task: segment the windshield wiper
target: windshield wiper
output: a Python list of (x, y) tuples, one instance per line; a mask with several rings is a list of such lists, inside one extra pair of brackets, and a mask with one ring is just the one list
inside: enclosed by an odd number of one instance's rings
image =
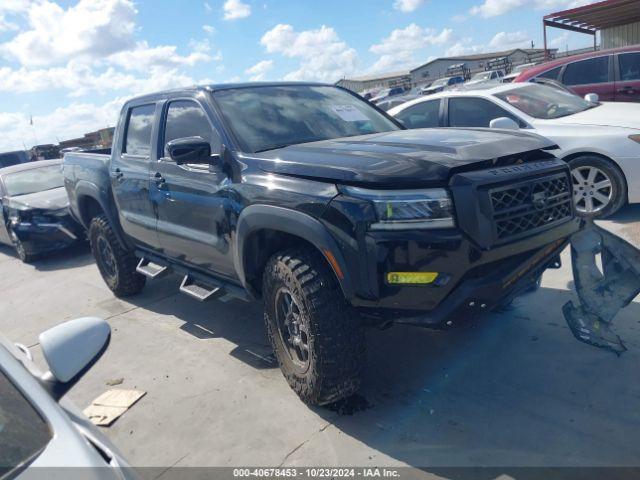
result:
[(284, 148), (285, 148), (292, 145), (296, 145), (298, 143), (285, 143), (287, 144), (282, 144), (258, 150), (257, 150), (253, 153), (260, 153), (268, 151), (273, 150)]

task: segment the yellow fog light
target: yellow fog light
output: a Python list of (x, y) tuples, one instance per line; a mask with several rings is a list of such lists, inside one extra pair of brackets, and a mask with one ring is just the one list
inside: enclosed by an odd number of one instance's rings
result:
[(438, 272), (387, 272), (387, 282), (390, 284), (412, 284), (416, 285), (421, 284), (429, 284), (435, 281), (438, 276)]

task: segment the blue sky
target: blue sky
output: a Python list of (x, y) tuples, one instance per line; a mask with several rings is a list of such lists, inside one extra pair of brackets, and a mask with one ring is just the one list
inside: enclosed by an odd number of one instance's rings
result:
[[(195, 83), (290, 79), (334, 82), (342, 77), (411, 68), (439, 56), (474, 53), (534, 45), (542, 47), (541, 19), (544, 14), (590, 2), (586, 0), (285, 0), (192, 0), (188, 1), (98, 0), (0, 0), (0, 151), (73, 137), (114, 123), (122, 100), (140, 93)], [(591, 37), (551, 29), (549, 37), (552, 47), (573, 49), (591, 45)]]

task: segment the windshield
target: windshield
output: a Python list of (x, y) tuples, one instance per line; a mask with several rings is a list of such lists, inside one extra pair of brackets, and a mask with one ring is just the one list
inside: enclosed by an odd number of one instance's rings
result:
[(62, 165), (54, 165), (52, 166), (42, 167), (9, 174), (4, 177), (4, 182), (8, 195), (13, 197), (23, 195), (59, 188), (64, 186), (62, 171)]
[(243, 151), (255, 153), (296, 144), (397, 130), (401, 129), (395, 123), (366, 102), (341, 89), (327, 86), (311, 86), (293, 85), (243, 88), (217, 91), (213, 95), (218, 104), (227, 123), (237, 138)]
[(514, 107), (532, 117), (540, 119), (553, 119), (568, 116), (597, 106), (569, 92), (542, 85), (529, 85), (527, 86), (513, 89), (494, 94), (497, 97), (505, 101)]
[(437, 80), (432, 83), (431, 87), (437, 86), (446, 85), (448, 78), (445, 77)]
[(491, 77), (491, 72), (482, 72), (477, 74), (472, 77), (472, 80), (481, 80), (490, 79)]

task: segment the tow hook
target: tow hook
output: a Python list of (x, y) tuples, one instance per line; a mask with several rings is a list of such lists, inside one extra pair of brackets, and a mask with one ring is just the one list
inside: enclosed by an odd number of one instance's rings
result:
[[(571, 237), (571, 247), (572, 265), (575, 287), (581, 304), (575, 306), (571, 300), (563, 306), (563, 313), (570, 329), (577, 340), (598, 347), (610, 350), (619, 355), (628, 350), (618, 335), (611, 330), (612, 322), (619, 310), (627, 306), (640, 292), (640, 250), (621, 238), (597, 226), (591, 221), (585, 221), (583, 227)], [(598, 264), (598, 256), (601, 260), (601, 270)]]

